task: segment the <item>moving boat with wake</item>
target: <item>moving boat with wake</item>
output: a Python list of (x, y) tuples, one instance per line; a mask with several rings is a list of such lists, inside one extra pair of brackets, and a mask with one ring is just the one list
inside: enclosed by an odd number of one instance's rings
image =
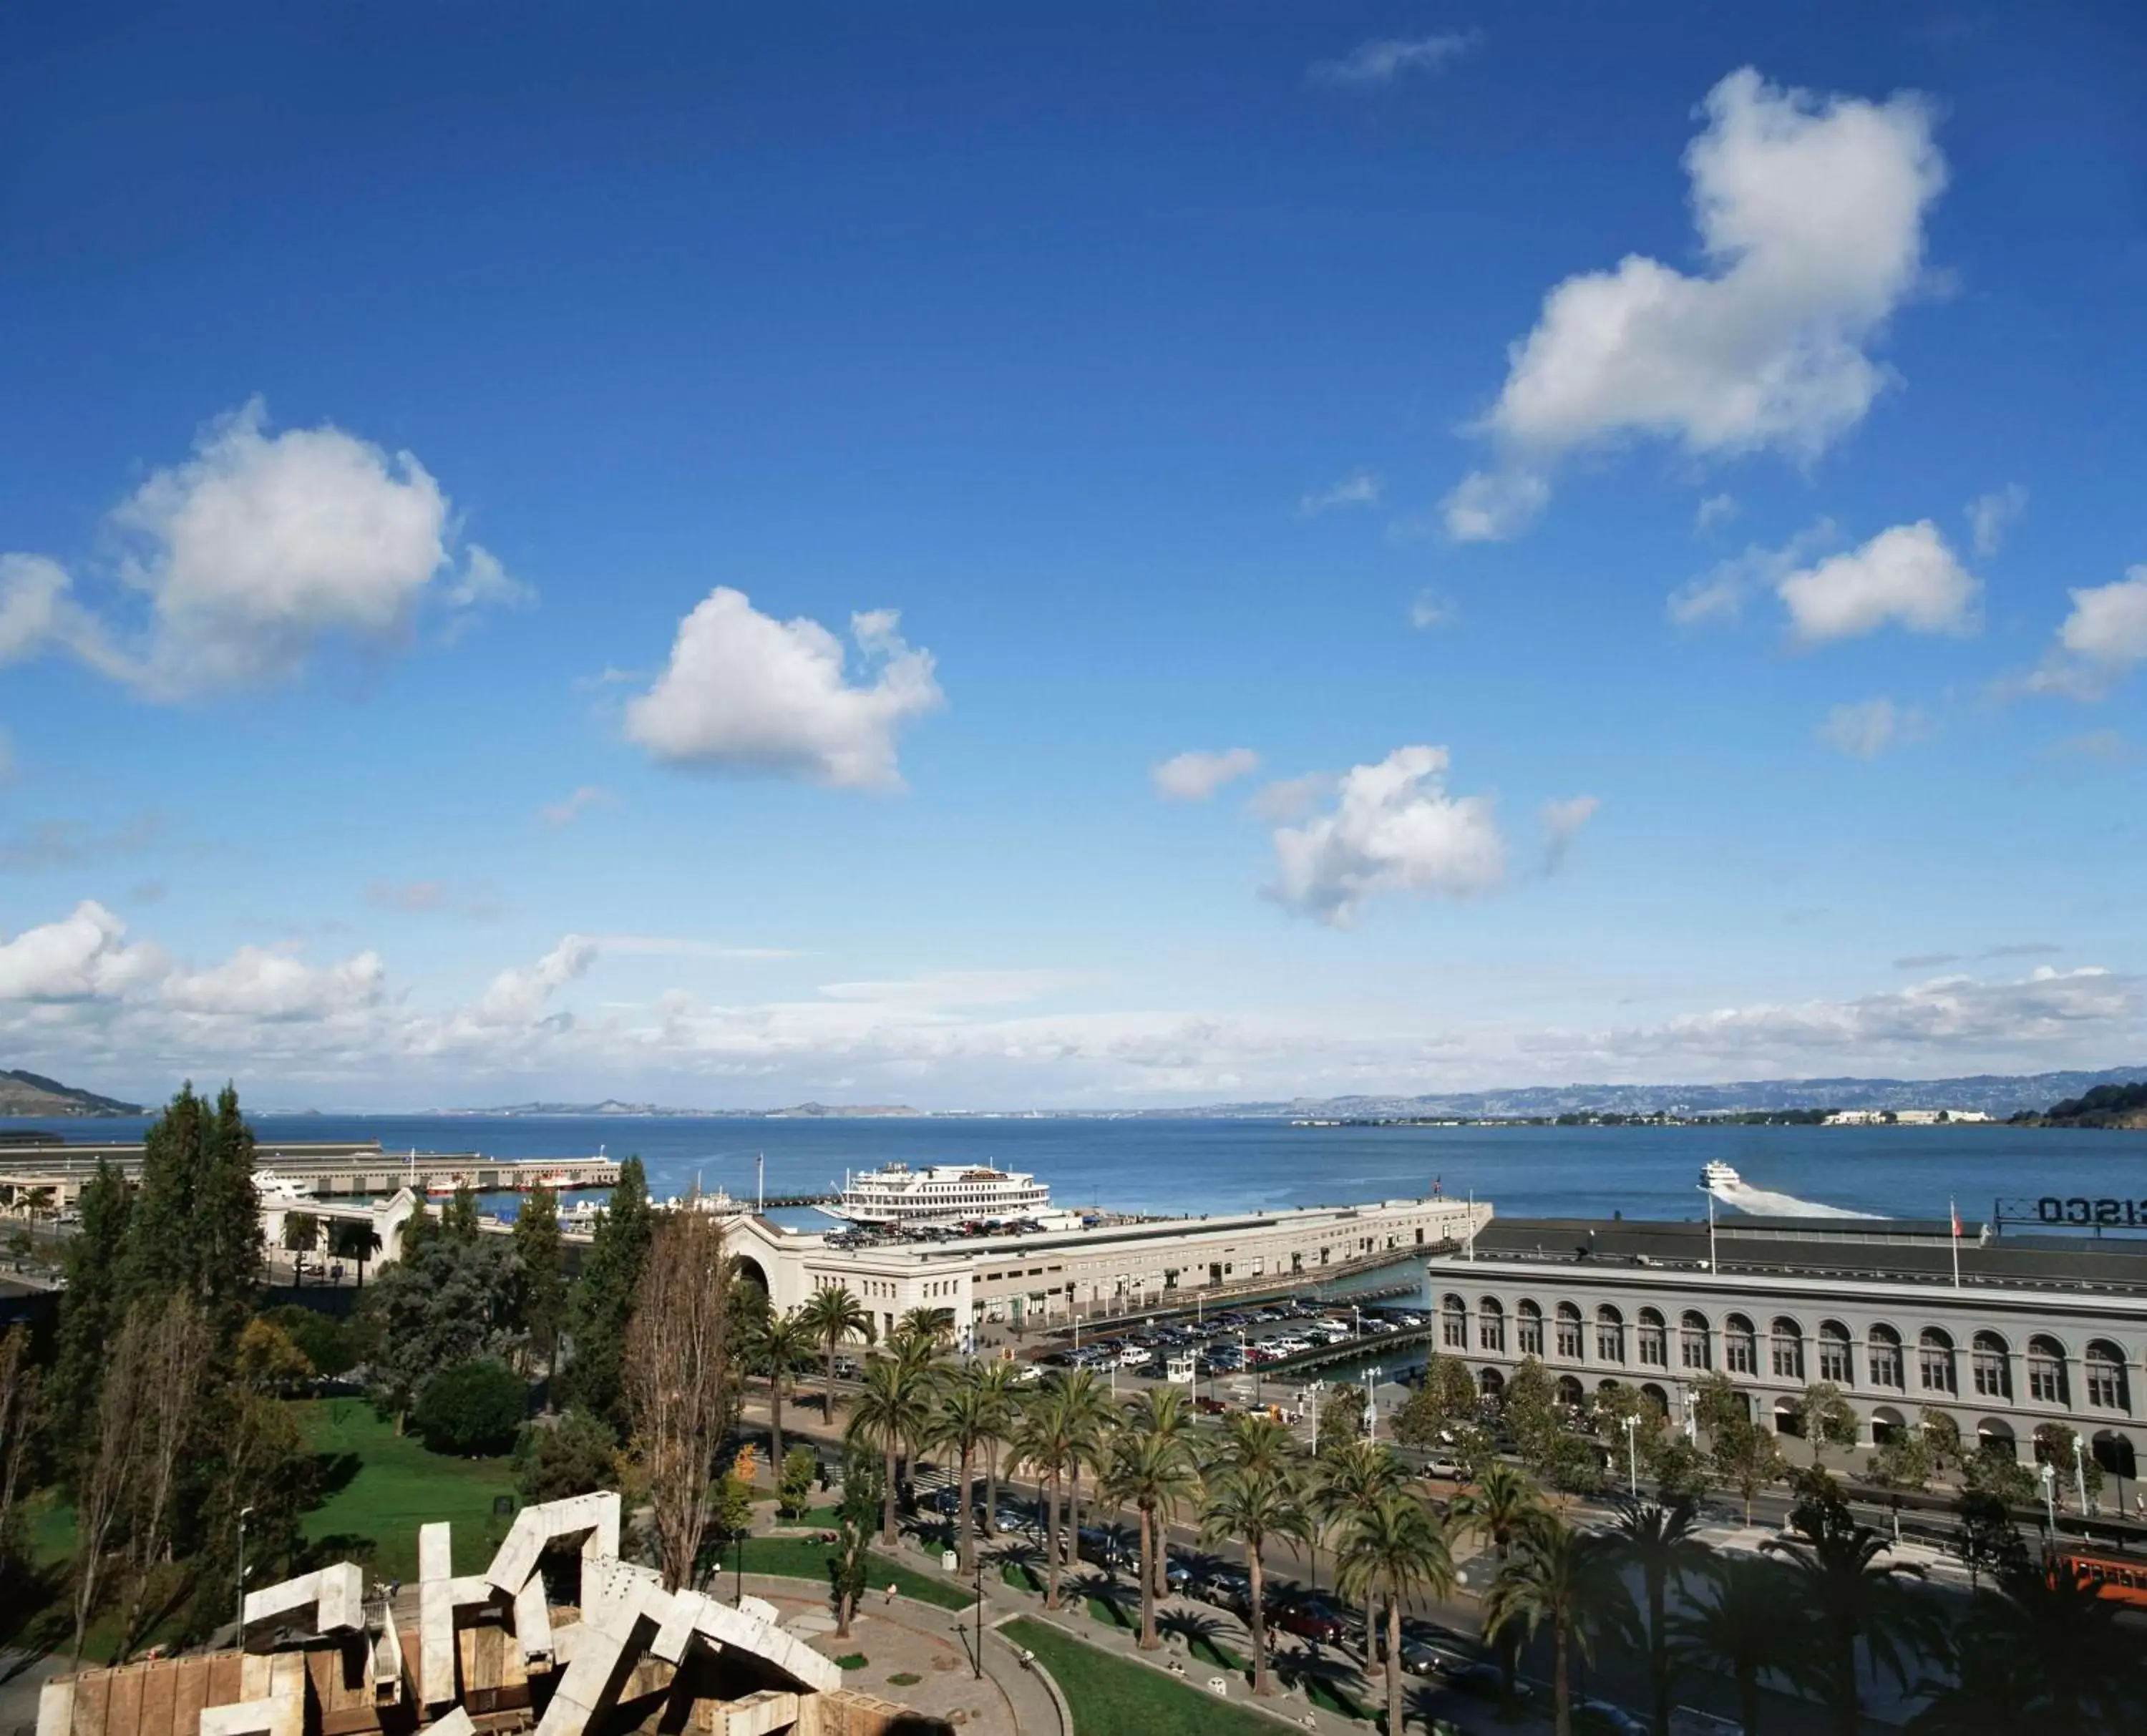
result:
[(1704, 1165), (1699, 1186), (1714, 1198), (1737, 1211), (1751, 1215), (1789, 1218), (1870, 1219), (1882, 1215), (1806, 1201), (1784, 1193), (1755, 1188), (1744, 1182), (1733, 1166), (1717, 1159)]

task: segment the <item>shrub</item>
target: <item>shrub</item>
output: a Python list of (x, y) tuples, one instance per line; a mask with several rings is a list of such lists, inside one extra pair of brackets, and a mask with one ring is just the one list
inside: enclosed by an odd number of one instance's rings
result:
[(553, 1421), (531, 1423), (522, 1428), (515, 1449), (517, 1484), (525, 1503), (540, 1503), (618, 1486), (617, 1438), (608, 1424), (585, 1411), (570, 1409)]
[(261, 1317), (285, 1333), (303, 1353), (316, 1374), (331, 1379), (346, 1373), (354, 1366), (358, 1358), (348, 1325), (318, 1309), (296, 1305), (286, 1305), (268, 1311)]
[(502, 1454), (513, 1447), (527, 1413), (528, 1387), (503, 1363), (490, 1358), (477, 1358), (451, 1365), (425, 1383), (410, 1419), (420, 1438), (433, 1451), (464, 1456)]

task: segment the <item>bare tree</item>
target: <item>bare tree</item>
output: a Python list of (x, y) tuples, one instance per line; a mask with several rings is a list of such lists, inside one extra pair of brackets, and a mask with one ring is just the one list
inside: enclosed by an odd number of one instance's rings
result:
[(189, 1301), (172, 1301), (158, 1311), (154, 1303), (138, 1304), (153, 1316), (145, 1343), (146, 1389), (140, 1408), (139, 1474), (136, 1487), (132, 1533), (135, 1583), (122, 1632), (120, 1656), (123, 1661), (139, 1638), (138, 1628), (151, 1575), (168, 1552), (174, 1493), (183, 1459), (195, 1434), (210, 1348), (210, 1332), (202, 1311)]
[(728, 1425), (734, 1398), (727, 1341), (730, 1284), (720, 1223), (711, 1213), (688, 1209), (667, 1214), (653, 1234), (628, 1333), (624, 1383), (633, 1432), (631, 1447), (649, 1493), (659, 1569), (668, 1588), (680, 1589), (693, 1583), (699, 1547), (710, 1523), (714, 1503), (712, 1485), (717, 1456)]
[(11, 1565), (14, 1539), (16, 1495), (32, 1458), (33, 1447), (43, 1421), (43, 1403), (38, 1372), (30, 1360), (29, 1328), (18, 1323), (0, 1338), (0, 1568)]
[(79, 1665), (89, 1621), (95, 1612), (104, 1563), (115, 1532), (133, 1498), (140, 1468), (143, 1414), (148, 1399), (146, 1375), (153, 1319), (138, 1308), (130, 1312), (112, 1346), (98, 1396), (93, 1433), (78, 1481), (78, 1522), (73, 1661)]

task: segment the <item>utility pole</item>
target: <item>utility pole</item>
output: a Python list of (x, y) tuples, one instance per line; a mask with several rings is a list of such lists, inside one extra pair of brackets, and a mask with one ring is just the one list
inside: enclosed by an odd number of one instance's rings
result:
[(1366, 1372), (1366, 1385), (1367, 1402), (1365, 1415), (1366, 1438), (1377, 1440), (1377, 1387), (1384, 1373), (1383, 1367), (1374, 1366)]
[(255, 1509), (252, 1505), (243, 1506), (238, 1517), (238, 1563), (236, 1573), (237, 1613), (235, 1625), (235, 1645), (243, 1652), (244, 1645), (244, 1610), (247, 1569), (245, 1557), (246, 1521)]
[(2056, 1473), (2053, 1466), (2046, 1460), (2038, 1468), (2046, 1503), (2046, 1522), (2049, 1547), (2054, 1553), (2056, 1547), (2056, 1534), (2054, 1517), (2054, 1493)]
[(1637, 1501), (1637, 1460), (1636, 1444), (1639, 1418), (1629, 1413), (1622, 1420), (1622, 1425), (1627, 1438), (1629, 1458), (1629, 1493)]

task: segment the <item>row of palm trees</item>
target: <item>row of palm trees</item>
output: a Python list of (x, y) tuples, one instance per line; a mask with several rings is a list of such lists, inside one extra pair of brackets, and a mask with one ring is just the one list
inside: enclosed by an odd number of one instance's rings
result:
[[(965, 1573), (976, 1568), (976, 1478), (984, 1475), (983, 1531), (995, 1530), (1000, 1476), (1023, 1473), (1042, 1489), (1045, 1604), (1059, 1605), (1063, 1560), (1076, 1555), (1084, 1496), (1137, 1518), (1140, 1647), (1154, 1649), (1171, 1525), (1189, 1521), (1206, 1543), (1235, 1542), (1244, 1553), (1254, 1692), (1274, 1692), (1265, 1585), (1270, 1550), (1331, 1549), (1339, 1593), (1362, 1612), (1368, 1672), (1383, 1663), (1389, 1731), (1402, 1730), (1401, 1622), (1405, 1603), (1453, 1593), (1455, 1545), (1465, 1534), (1481, 1538), (1496, 1566), (1481, 1604), (1485, 1634), (1502, 1660), (1510, 1694), (1519, 1649), (1539, 1634), (1548, 1641), (1556, 1732), (1569, 1736), (1574, 1669), (1607, 1644), (1644, 1656), (1655, 1736), (1667, 1736), (1676, 1678), (1697, 1669), (1733, 1681), (1746, 1736), (1758, 1736), (1769, 1683), (1813, 1693), (1840, 1736), (1859, 1736), (1864, 1719), (1863, 1664), (1925, 1697), (1919, 1726), (1935, 1736), (2037, 1726), (2004, 1721), (1993, 1708), (2044, 1707), (2064, 1729), (2126, 1728), (2147, 1681), (2111, 1626), (2113, 1607), (2024, 1560), (1979, 1599), (1962, 1633), (1948, 1635), (1931, 1600), (1910, 1595), (1886, 1537), (1856, 1522), (1824, 1476), (1811, 1477), (1789, 1533), (1760, 1557), (1717, 1554), (1700, 1539), (1691, 1500), (1628, 1503), (1609, 1530), (1580, 1530), (1562, 1518), (1526, 1471), (1501, 1460), (1443, 1507), (1384, 1443), (1347, 1439), (1315, 1453), (1280, 1423), (1257, 1412), (1199, 1418), (1180, 1388), (1151, 1386), (1123, 1405), (1089, 1370), (1058, 1373), (1024, 1388), (1013, 1363), (948, 1358), (951, 1319), (943, 1310), (913, 1309), (866, 1360), (845, 1429), (849, 1442), (883, 1458), (883, 1541), (895, 1543), (903, 1461), (933, 1453), (958, 1472), (958, 1545)], [(834, 1416), (833, 1361), (843, 1343), (873, 1338), (871, 1317), (844, 1291), (833, 1288), (757, 1328), (754, 1353), (769, 1378), (779, 1463), (782, 1393), (789, 1375), (816, 1355), (824, 1371), (826, 1414)]]

